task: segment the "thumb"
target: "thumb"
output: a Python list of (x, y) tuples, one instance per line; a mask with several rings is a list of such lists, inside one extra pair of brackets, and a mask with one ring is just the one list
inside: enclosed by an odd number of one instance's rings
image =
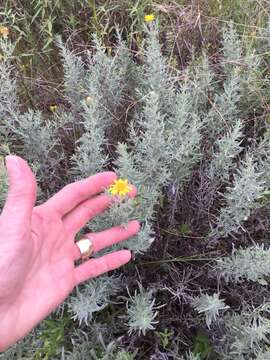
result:
[(9, 188), (7, 197), (1, 216), (3, 220), (4, 217), (9, 224), (12, 220), (12, 224), (17, 223), (21, 225), (23, 224), (26, 225), (31, 221), (31, 216), (34, 205), (35, 205), (37, 188), (35, 177), (27, 162), (18, 156), (8, 155), (5, 159), (8, 174), (8, 178)]

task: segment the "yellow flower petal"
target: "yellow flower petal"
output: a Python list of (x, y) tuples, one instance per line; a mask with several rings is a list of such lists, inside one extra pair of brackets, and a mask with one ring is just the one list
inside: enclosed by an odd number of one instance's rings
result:
[(129, 184), (127, 179), (116, 179), (113, 184), (109, 187), (109, 192), (113, 195), (125, 196), (125, 195), (131, 191), (131, 187)]
[(155, 15), (153, 14), (146, 14), (144, 17), (145, 22), (149, 23), (155, 20)]

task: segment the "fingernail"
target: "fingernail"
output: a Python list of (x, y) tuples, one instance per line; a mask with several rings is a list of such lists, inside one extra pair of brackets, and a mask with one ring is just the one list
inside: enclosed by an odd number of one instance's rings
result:
[(16, 156), (10, 155), (9, 155), (5, 157), (5, 162), (8, 169), (15, 172), (15, 173), (19, 174), (21, 169), (19, 160)]

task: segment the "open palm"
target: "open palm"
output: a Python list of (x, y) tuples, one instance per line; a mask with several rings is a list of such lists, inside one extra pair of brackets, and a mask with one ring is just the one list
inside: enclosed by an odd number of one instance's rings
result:
[[(68, 296), (75, 286), (84, 281), (116, 268), (128, 262), (131, 257), (130, 251), (126, 250), (117, 251), (98, 258), (88, 260), (76, 267), (73, 263), (81, 257), (79, 249), (74, 241), (75, 236), (88, 221), (105, 210), (110, 204), (111, 198), (102, 192), (114, 181), (117, 176), (112, 172), (104, 172), (68, 185), (42, 205), (34, 207), (36, 196), (36, 183), (34, 175), (25, 161), (17, 156), (7, 156), (6, 161), (9, 180), (9, 193), (0, 218), (0, 348), (1, 352), (24, 336), (62, 302)], [(139, 222), (131, 221), (127, 228), (116, 227), (97, 233), (86, 234), (93, 242), (94, 252), (123, 240), (137, 233), (139, 229)], [(136, 191), (134, 187), (130, 195), (135, 196)]]

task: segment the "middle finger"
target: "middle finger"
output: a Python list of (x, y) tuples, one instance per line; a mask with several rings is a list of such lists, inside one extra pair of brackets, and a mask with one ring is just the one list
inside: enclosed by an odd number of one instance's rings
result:
[[(63, 217), (63, 222), (65, 227), (69, 233), (73, 236), (94, 217), (101, 213), (112, 203), (113, 199), (110, 195), (102, 194), (97, 196), (83, 202), (74, 209), (69, 213)], [(135, 197), (137, 192), (136, 188), (133, 185), (132, 188), (128, 195), (130, 197)]]

